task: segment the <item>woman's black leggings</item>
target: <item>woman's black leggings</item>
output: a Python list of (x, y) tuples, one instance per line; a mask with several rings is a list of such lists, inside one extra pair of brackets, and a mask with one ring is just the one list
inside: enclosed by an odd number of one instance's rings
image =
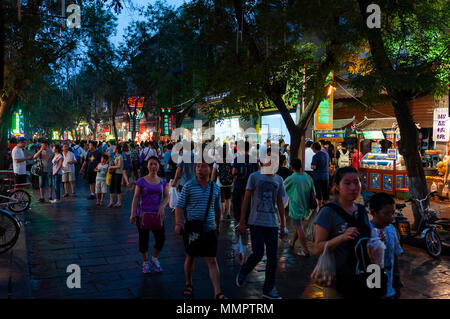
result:
[[(136, 217), (136, 224), (138, 229), (139, 235), (139, 249), (140, 253), (147, 253), (149, 248), (150, 230), (145, 230), (140, 228), (140, 217)], [(155, 242), (154, 249), (158, 251), (161, 251), (164, 245), (165, 239), (165, 226), (163, 223), (163, 226), (161, 230), (156, 231), (152, 231), (154, 235), (155, 239)]]

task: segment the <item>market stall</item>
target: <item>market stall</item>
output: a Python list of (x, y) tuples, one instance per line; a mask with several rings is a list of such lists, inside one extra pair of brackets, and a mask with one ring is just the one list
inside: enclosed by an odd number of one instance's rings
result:
[(353, 127), (357, 132), (359, 150), (361, 147), (361, 142), (364, 141), (364, 144), (369, 147), (369, 152), (363, 152), (363, 158), (359, 166), (359, 170), (362, 182), (362, 189), (371, 192), (384, 192), (404, 198), (406, 195), (408, 187), (408, 182), (407, 173), (403, 158), (399, 153), (396, 145), (399, 137), (398, 129), (396, 129), (396, 118), (374, 119), (367, 119), (367, 118)]

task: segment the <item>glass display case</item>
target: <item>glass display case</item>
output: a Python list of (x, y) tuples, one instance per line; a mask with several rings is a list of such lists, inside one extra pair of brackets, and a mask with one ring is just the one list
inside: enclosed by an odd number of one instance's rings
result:
[[(364, 156), (361, 162), (361, 168), (373, 169), (392, 170), (394, 165), (394, 160), (389, 158), (389, 154), (379, 153), (368, 153), (364, 155)], [(397, 155), (396, 166), (396, 170), (406, 170), (406, 167), (404, 165), (403, 157), (401, 155)]]

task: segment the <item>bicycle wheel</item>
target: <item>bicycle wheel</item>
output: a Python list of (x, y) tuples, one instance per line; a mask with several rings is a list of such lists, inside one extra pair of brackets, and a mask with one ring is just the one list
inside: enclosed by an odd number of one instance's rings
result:
[(17, 200), (17, 203), (11, 204), (8, 205), (8, 208), (13, 212), (18, 213), (22, 212), (26, 210), (30, 207), (31, 200), (31, 196), (30, 195), (27, 191), (19, 189), (12, 191), (9, 196), (13, 199)]
[(0, 253), (3, 253), (13, 247), (17, 240), (19, 236), (20, 231), (20, 227), (15, 218), (9, 213), (0, 209)]
[(434, 258), (438, 258), (441, 255), (442, 251), (442, 247), (440, 238), (436, 231), (432, 230), (431, 230), (426, 233), (425, 238), (425, 244), (427, 252), (430, 256)]

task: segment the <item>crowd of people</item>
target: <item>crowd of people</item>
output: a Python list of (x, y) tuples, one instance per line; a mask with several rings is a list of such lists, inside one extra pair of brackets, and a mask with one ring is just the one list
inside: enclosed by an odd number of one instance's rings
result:
[[(192, 143), (187, 155), (181, 149), (177, 162), (172, 155), (174, 141), (165, 142), (121, 143), (85, 141), (54, 143), (32, 141), (28, 146), (29, 155), (24, 153), (27, 148), (26, 140), (20, 139), (11, 149), (12, 165), (16, 184), (27, 183), (27, 161), (36, 160), (33, 170), (39, 181), (39, 202), (46, 203), (46, 194), (51, 203), (58, 203), (63, 197), (76, 196), (76, 179), (83, 175), (90, 187), (89, 201), (96, 199), (98, 206), (103, 206), (104, 196), (110, 191), (108, 207), (122, 207), (122, 187), (135, 186), (129, 222), (136, 225), (139, 236), (139, 249), (143, 264), (143, 273), (164, 271), (158, 259), (165, 242), (165, 211), (171, 197), (172, 188), (177, 190), (175, 214), (175, 233), (183, 236), (186, 253), (184, 268), (186, 279), (183, 296), (191, 299), (194, 293), (192, 280), (196, 258), (204, 257), (207, 264), (216, 299), (226, 298), (221, 290), (219, 266), (217, 260), (218, 236), (222, 220), (234, 218), (238, 224), (236, 228), (241, 237), (250, 233), (252, 252), (243, 264), (236, 278), (236, 286), (243, 287), (247, 277), (267, 253), (266, 273), (262, 296), (269, 299), (281, 299), (275, 289), (279, 238), (287, 237), (286, 214), (293, 220), (294, 231), (288, 245), (293, 250), (298, 239), (301, 247), (297, 254), (306, 258), (311, 254), (303, 224), (310, 215), (316, 200), (320, 210), (315, 221), (315, 238), (312, 246), (314, 254), (321, 254), (327, 249), (334, 252), (336, 259), (336, 274), (333, 286), (325, 289), (327, 297), (361, 297), (362, 292), (352, 271), (357, 263), (354, 244), (363, 237), (371, 238), (371, 229), (380, 229), (381, 238), (386, 245), (386, 288), (382, 298), (399, 298), (400, 286), (397, 256), (402, 252), (395, 232), (389, 226), (393, 221), (394, 203), (391, 197), (385, 194), (376, 194), (370, 204), (371, 222), (364, 206), (357, 204), (361, 189), (358, 171), (358, 149), (351, 155), (348, 149), (340, 149), (336, 156), (338, 170), (334, 168), (333, 154), (319, 142), (307, 142), (304, 169), (301, 160), (295, 157), (290, 158), (289, 148), (281, 139), (278, 145), (279, 153), (277, 165), (272, 165), (271, 140), (253, 149), (246, 141), (243, 150), (238, 149), (237, 143), (217, 145), (205, 152), (208, 143), (196, 145)], [(150, 232), (154, 235), (155, 243), (151, 257), (148, 252)], [(368, 245), (369, 259), (372, 254)]]

